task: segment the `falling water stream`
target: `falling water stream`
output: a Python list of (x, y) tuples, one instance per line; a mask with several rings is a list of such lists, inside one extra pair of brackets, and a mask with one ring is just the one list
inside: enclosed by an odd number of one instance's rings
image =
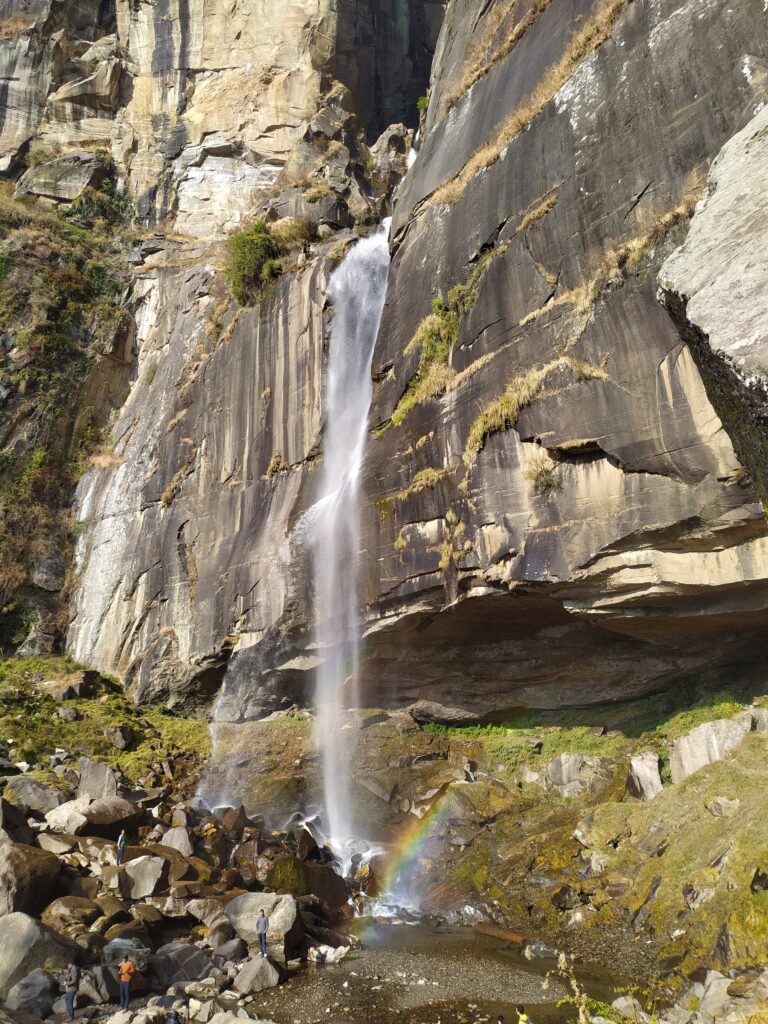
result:
[(327, 374), (326, 426), (320, 497), (314, 507), (309, 536), (313, 565), (316, 641), (322, 661), (316, 675), (316, 734), (323, 764), (324, 824), (332, 844), (346, 861), (359, 840), (351, 808), (348, 770), (352, 730), (344, 728), (344, 712), (357, 704), (357, 674), (361, 626), (360, 478), (366, 442), (368, 415), (372, 395), (371, 362), (385, 296), (389, 259), (388, 237), (389, 221), (385, 221), (376, 234), (358, 242), (329, 280), (329, 293), (334, 306)]

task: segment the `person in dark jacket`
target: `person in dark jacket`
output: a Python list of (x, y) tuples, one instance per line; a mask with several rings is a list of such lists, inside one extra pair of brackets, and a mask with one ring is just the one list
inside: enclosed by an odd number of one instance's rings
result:
[(118, 866), (123, 864), (127, 845), (127, 836), (125, 830), (122, 830), (118, 838), (117, 845), (117, 856), (116, 861)]
[(264, 909), (261, 909), (259, 918), (257, 918), (256, 927), (259, 943), (260, 951), (259, 955), (263, 958), (267, 958), (267, 935), (269, 928), (269, 921)]
[(66, 1011), (69, 1019), (74, 1021), (74, 1006), (80, 982), (80, 971), (78, 966), (71, 961), (64, 976), (65, 1002)]

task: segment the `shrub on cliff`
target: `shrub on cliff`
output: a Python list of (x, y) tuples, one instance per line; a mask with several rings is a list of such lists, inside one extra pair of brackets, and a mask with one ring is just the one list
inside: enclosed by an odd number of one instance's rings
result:
[(241, 305), (246, 305), (258, 299), (266, 283), (281, 273), (282, 269), (279, 259), (284, 250), (284, 243), (274, 235), (262, 219), (232, 236), (228, 241), (229, 258), (225, 270), (226, 275), (235, 298)]

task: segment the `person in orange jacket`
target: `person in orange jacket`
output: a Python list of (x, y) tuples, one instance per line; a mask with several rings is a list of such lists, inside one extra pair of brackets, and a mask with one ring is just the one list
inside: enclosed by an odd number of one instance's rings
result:
[(125, 955), (118, 966), (120, 997), (120, 1007), (127, 1010), (129, 1008), (131, 991), (131, 985), (136, 969), (130, 956)]

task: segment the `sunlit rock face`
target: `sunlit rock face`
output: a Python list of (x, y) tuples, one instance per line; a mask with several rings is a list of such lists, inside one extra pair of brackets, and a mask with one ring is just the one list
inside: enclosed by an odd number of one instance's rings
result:
[[(432, 80), (418, 157), (396, 194), (388, 294), (374, 359), (374, 395), (364, 481), (365, 698), (380, 707), (425, 699), (478, 716), (522, 705), (550, 707), (620, 699), (674, 685), (686, 673), (761, 655), (768, 603), (765, 499), (768, 467), (763, 396), (748, 383), (763, 342), (751, 344), (752, 363), (731, 367), (719, 357), (762, 328), (738, 284), (759, 280), (760, 191), (751, 190), (747, 215), (742, 179), (761, 172), (759, 111), (765, 100), (768, 51), (762, 0), (730, 5), (673, 0), (514, 6), (464, 0), (444, 4), (313, 0), (285, 4), (164, 1), (151, 6), (118, 0), (82, 28), (78, 4), (39, 5), (39, 18), (58, 18), (59, 35), (22, 31), (0, 48), (22, 90), (0, 136), (9, 167), (23, 145), (47, 148), (49, 158), (107, 147), (134, 201), (144, 235), (135, 250), (133, 385), (114, 425), (114, 458), (86, 473), (76, 498), (80, 527), (69, 643), (75, 657), (121, 674), (138, 697), (209, 704), (229, 667), (220, 715), (259, 717), (295, 700), (304, 703), (320, 653), (314, 649), (302, 517), (315, 499), (323, 433), (323, 371), (328, 333), (327, 281), (348, 243), (391, 208), (391, 187), (405, 168), (407, 131), (390, 123), (416, 124), (415, 100)], [(260, 214), (309, 217), (325, 237), (294, 261), (260, 307), (237, 309), (221, 276), (225, 235)]]
[[(368, 465), (369, 690), (381, 700), (433, 699), (482, 712), (520, 704), (546, 706), (618, 699), (670, 685), (686, 670), (759, 655), (768, 609), (768, 550), (763, 507), (768, 463), (763, 398), (711, 350), (757, 355), (761, 349), (764, 196), (753, 184), (764, 142), (758, 118), (743, 128), (765, 101), (765, 13), (759, 0), (731, 8), (682, 0), (550, 6), (522, 32), (478, 2), (452, 3), (438, 47), (422, 149), (398, 196), (389, 292), (374, 362), (373, 425), (386, 428), (371, 440)], [(468, 281), (472, 294), (449, 359), (404, 417), (409, 391), (419, 384), (419, 344), (410, 344), (436, 297)], [(665, 289), (659, 292), (658, 269), (686, 236), (696, 200), (705, 197), (680, 255), (671, 259)], [(572, 35), (587, 25), (605, 38), (592, 52)], [(495, 59), (514, 32), (519, 38), (508, 56)]]

